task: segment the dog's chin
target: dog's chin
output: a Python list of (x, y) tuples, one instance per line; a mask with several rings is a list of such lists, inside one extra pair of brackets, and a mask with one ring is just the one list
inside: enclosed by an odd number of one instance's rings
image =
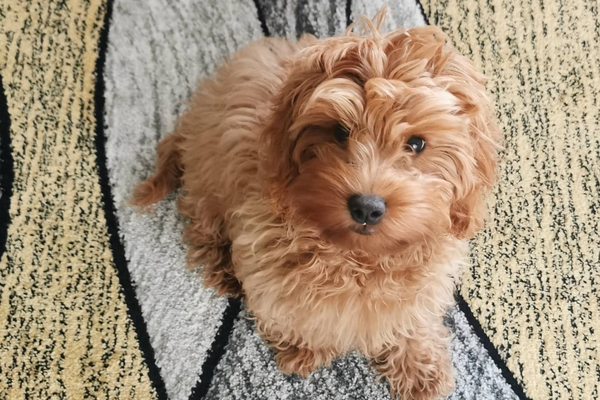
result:
[(358, 225), (353, 227), (349, 229), (349, 231), (364, 236), (370, 236), (376, 234), (376, 229), (373, 228), (365, 224), (363, 225)]
[(383, 256), (392, 254), (397, 251), (401, 243), (395, 239), (390, 237), (383, 227), (377, 225), (350, 224), (343, 226), (338, 226), (334, 229), (326, 229), (322, 231), (322, 238), (339, 248), (345, 250), (357, 251), (375, 256)]
[(385, 257), (403, 252), (409, 247), (433, 241), (435, 238), (445, 236), (441, 227), (438, 231), (433, 231), (424, 226), (416, 225), (410, 230), (382, 221), (381, 223), (374, 225), (358, 224), (346, 221), (338, 224), (334, 227), (323, 227), (320, 229), (321, 233), (321, 238), (342, 250), (348, 251), (356, 251), (374, 257)]

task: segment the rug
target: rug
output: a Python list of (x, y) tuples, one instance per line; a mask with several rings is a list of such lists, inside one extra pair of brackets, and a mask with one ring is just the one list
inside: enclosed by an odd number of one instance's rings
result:
[[(385, 382), (377, 382), (368, 361), (353, 353), (303, 379), (278, 373), (271, 352), (257, 335), (242, 302), (220, 298), (203, 287), (200, 279), (185, 269), (185, 249), (180, 242), (183, 222), (176, 212), (175, 193), (159, 204), (152, 215), (140, 215), (125, 204), (133, 187), (153, 170), (156, 142), (172, 130), (198, 80), (208, 75), (231, 53), (263, 35), (295, 38), (306, 32), (322, 37), (342, 33), (356, 14), (373, 15), (385, 2), (378, 0), (225, 0), (221, 1), (167, 0), (0, 0), (0, 398), (194, 399), (391, 399)], [(500, 183), (490, 201), (490, 224), (471, 244), (473, 262), (446, 321), (454, 335), (451, 346), (457, 386), (450, 399), (590, 399), (598, 397), (600, 322), (597, 286), (599, 270), (598, 195), (600, 174), (597, 95), (599, 26), (597, 4), (580, 0), (567, 4), (558, 0), (487, 1), (461, 0), (436, 1), (392, 0), (386, 28), (438, 24), (486, 73), (505, 137)]]

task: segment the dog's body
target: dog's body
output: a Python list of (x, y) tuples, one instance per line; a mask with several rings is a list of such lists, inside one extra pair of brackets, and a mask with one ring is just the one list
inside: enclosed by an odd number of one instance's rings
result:
[[(390, 383), (391, 390), (408, 398), (429, 399), (449, 393), (453, 384), (448, 347), (449, 334), (442, 321), (448, 306), (453, 303), (454, 284), (467, 251), (463, 238), (471, 236), (481, 224), (482, 191), (490, 186), (495, 168), (494, 128), (479, 77), (465, 60), (451, 52), (445, 54), (436, 28), (421, 28), (380, 37), (373, 26), (374, 38), (350, 36), (320, 41), (307, 36), (295, 44), (282, 39), (261, 39), (237, 53), (192, 99), (190, 110), (180, 119), (177, 130), (158, 145), (157, 174), (138, 187), (132, 203), (143, 206), (157, 202), (183, 181), (179, 210), (189, 220), (184, 237), (189, 245), (188, 262), (192, 268), (202, 264), (205, 284), (218, 290), (219, 294), (242, 295), (257, 320), (257, 329), (275, 351), (281, 371), (304, 375), (353, 349), (363, 352)], [(347, 196), (363, 192), (380, 194), (385, 200), (381, 213), (361, 224), (353, 207), (348, 212)], [(428, 135), (429, 155), (406, 152), (404, 141), (426, 146), (411, 136), (415, 130)], [(369, 52), (352, 47), (368, 41)], [(338, 53), (328, 54), (337, 47), (347, 46)], [(409, 45), (401, 56), (393, 52)], [(367, 202), (358, 208), (372, 212)], [(395, 56), (405, 58), (392, 65)], [(457, 151), (456, 145), (469, 148)]]

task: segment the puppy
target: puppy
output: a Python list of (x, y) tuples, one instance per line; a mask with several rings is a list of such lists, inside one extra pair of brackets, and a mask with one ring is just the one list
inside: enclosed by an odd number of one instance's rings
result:
[(498, 132), (489, 100), (484, 91), (482, 75), (447, 43), (444, 33), (432, 26), (381, 34), (378, 30), (386, 13), (383, 9), (373, 20), (360, 19), (364, 33), (356, 34), (352, 26), (344, 36), (319, 40), (307, 35), (297, 42), (267, 37), (245, 47), (200, 87), (175, 131), (159, 143), (156, 173), (136, 188), (132, 204), (145, 207), (162, 199), (182, 182), (178, 210), (188, 221), (184, 235), (190, 268), (203, 264), (203, 282), (221, 295), (242, 296), (257, 322), (257, 330), (274, 351), (279, 370), (304, 376), (348, 352), (356, 349), (372, 360), (374, 367), (389, 383), (392, 394), (407, 399), (434, 399), (452, 392), (453, 380), (448, 346), (450, 335), (442, 320), (453, 300), (454, 286), (467, 253), (466, 241), (483, 225), (484, 195), (495, 179)]

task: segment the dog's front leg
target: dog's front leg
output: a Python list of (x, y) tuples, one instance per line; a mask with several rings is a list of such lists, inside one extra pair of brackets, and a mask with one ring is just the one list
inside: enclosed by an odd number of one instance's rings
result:
[(399, 335), (396, 343), (390, 344), (386, 350), (373, 359), (374, 366), (382, 376), (388, 380), (392, 395), (399, 396), (403, 400), (433, 400), (450, 394), (454, 387), (454, 381), (449, 350), (450, 335), (446, 327), (440, 322), (435, 322), (435, 326), (422, 327), (409, 337)]
[(279, 370), (285, 374), (296, 374), (306, 378), (310, 374), (322, 366), (330, 365), (332, 360), (338, 355), (333, 348), (322, 348), (314, 349), (304, 345), (296, 345), (282, 339), (282, 335), (274, 333), (259, 326), (257, 329), (258, 333), (264, 338), (270, 348), (274, 351), (276, 363)]
[(290, 374), (295, 373), (306, 378), (310, 373), (316, 371), (320, 366), (330, 365), (332, 360), (335, 356), (333, 351), (326, 349), (311, 349), (307, 347), (299, 347), (294, 345), (286, 344), (284, 348), (280, 344), (275, 350), (275, 357), (278, 368), (285, 374)]

